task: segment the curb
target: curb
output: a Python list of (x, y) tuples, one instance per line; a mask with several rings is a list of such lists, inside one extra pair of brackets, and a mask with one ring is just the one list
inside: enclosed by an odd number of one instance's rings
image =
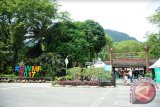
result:
[(78, 86), (66, 85), (52, 85), (52, 87), (70, 87), (83, 88), (116, 88), (113, 86), (102, 86), (104, 87), (100, 86), (87, 86), (89, 85), (83, 86)]

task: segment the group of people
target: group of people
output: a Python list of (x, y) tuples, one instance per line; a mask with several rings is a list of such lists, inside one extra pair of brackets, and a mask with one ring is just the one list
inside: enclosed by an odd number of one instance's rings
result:
[(130, 83), (133, 82), (132, 73), (133, 70), (132, 69), (128, 70), (126, 70), (123, 68), (119, 70), (119, 71), (123, 78), (123, 81), (126, 85), (127, 81), (128, 77), (130, 79)]

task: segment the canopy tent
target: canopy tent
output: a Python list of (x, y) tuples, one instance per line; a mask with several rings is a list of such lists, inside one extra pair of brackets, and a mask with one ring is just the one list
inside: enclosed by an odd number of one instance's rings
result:
[(160, 57), (154, 64), (149, 67), (150, 68), (159, 68), (160, 66)]

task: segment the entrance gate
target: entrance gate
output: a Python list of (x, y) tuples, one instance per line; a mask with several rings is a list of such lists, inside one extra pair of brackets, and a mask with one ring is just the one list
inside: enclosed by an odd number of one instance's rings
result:
[(144, 52), (136, 52), (120, 53), (114, 53), (114, 51), (111, 47), (110, 50), (110, 65), (112, 65), (112, 70), (115, 75), (117, 70), (117, 69), (122, 68), (135, 68), (143, 70), (143, 74), (146, 74), (144, 73), (149, 72), (149, 63), (148, 48), (146, 47), (144, 47)]

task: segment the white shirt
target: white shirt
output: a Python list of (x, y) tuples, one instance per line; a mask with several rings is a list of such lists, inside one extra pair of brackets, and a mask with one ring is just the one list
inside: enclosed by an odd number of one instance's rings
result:
[(132, 70), (129, 71), (129, 76), (132, 76)]

